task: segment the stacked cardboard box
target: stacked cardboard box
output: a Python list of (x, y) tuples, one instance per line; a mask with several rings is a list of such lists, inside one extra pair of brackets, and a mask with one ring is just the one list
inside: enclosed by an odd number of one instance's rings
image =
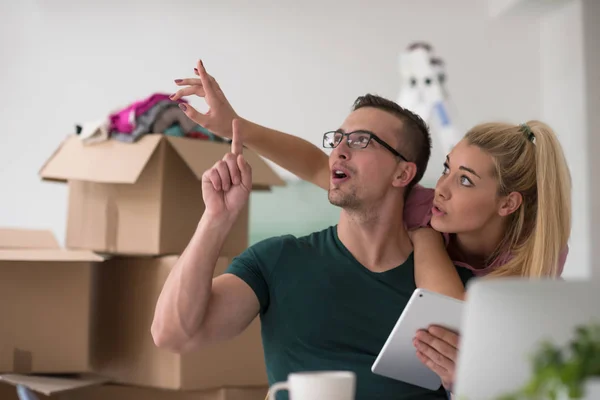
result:
[[(0, 292), (4, 324), (0, 332), (0, 378), (10, 385), (23, 385), (43, 394), (64, 400), (94, 399), (219, 400), (245, 400), (264, 399), (267, 383), (258, 319), (236, 339), (181, 356), (156, 348), (149, 332), (155, 305), (166, 277), (190, 239), (204, 210), (200, 180), (203, 173), (230, 150), (228, 144), (154, 134), (145, 136), (133, 144), (111, 140), (87, 146), (76, 136), (68, 137), (40, 170), (41, 179), (67, 182), (69, 191), (66, 249), (61, 249), (49, 231), (0, 230)], [(227, 239), (215, 271), (215, 276), (223, 272), (231, 259), (248, 246), (249, 211), (247, 206)], [(271, 186), (284, 184), (274, 171), (257, 155), (246, 149), (243, 153), (253, 169), (253, 190), (268, 190)], [(8, 385), (0, 383), (0, 400), (6, 390)], [(16, 399), (16, 392), (12, 386), (7, 389)]]

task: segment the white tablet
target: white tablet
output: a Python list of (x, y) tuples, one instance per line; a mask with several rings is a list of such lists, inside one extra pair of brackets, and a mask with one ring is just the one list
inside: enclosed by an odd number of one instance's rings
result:
[(458, 332), (460, 327), (463, 307), (464, 302), (460, 300), (423, 289), (415, 289), (408, 303), (371, 368), (373, 373), (432, 390), (438, 390), (441, 385), (441, 380), (437, 374), (432, 371), (419, 360), (416, 355), (416, 349), (413, 344), (413, 339), (418, 330), (427, 328), (432, 325), (438, 325), (449, 329)]

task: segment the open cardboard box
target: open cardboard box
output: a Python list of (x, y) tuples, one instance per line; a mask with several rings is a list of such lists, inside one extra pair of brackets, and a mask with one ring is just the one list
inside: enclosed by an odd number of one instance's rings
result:
[(84, 375), (69, 377), (54, 377), (10, 375), (0, 376), (0, 400), (19, 400), (18, 391), (33, 393), (40, 400), (264, 400), (268, 392), (268, 387), (236, 387), (218, 388), (200, 391), (176, 391), (107, 384), (105, 379), (93, 376)]
[[(115, 257), (106, 259), (87, 251), (54, 248), (40, 249), (36, 246), (51, 246), (53, 236), (50, 232), (6, 230), (0, 229), (0, 237), (12, 238), (6, 241), (13, 249), (4, 251), (0, 241), (0, 302), (4, 303), (3, 326), (0, 336), (0, 373), (9, 373), (13, 381), (20, 379), (30, 382), (34, 374), (56, 374), (85, 373), (99, 375), (91, 377), (93, 384), (108, 381), (156, 388), (186, 390), (208, 390), (227, 386), (252, 387), (268, 385), (258, 317), (240, 336), (223, 343), (209, 346), (196, 352), (180, 355), (156, 348), (150, 333), (156, 302), (167, 276), (177, 260), (178, 256), (146, 257)], [(39, 378), (47, 385), (89, 385), (86, 380), (56, 381), (47, 376)], [(223, 274), (231, 258), (220, 257), (215, 270), (215, 276)]]
[(0, 376), (0, 400), (15, 400), (19, 399), (17, 389), (20, 386), (19, 390), (27, 389), (34, 392), (39, 399), (65, 400), (63, 396), (67, 393), (72, 394), (78, 393), (82, 389), (88, 389), (108, 382), (108, 379), (92, 375), (85, 374), (68, 376), (44, 376), (28, 375), (6, 374)]
[[(198, 139), (175, 137), (158, 134), (147, 134), (135, 143), (126, 143), (115, 140), (108, 140), (98, 144), (86, 145), (76, 136), (70, 136), (64, 141), (40, 170), (40, 176), (45, 180), (69, 182), (69, 197), (66, 246), (70, 248), (91, 250), (102, 253), (129, 255), (156, 255), (181, 254), (191, 238), (204, 211), (201, 186), (202, 174), (230, 151), (230, 145)], [(272, 186), (283, 186), (284, 182), (265, 161), (252, 151), (244, 148), (244, 156), (253, 169), (253, 190), (268, 190)], [(248, 205), (222, 248), (221, 256), (236, 256), (248, 246)]]
[(35, 229), (11, 228), (0, 228), (0, 249), (4, 250), (11, 249), (57, 249), (60, 247), (58, 242), (52, 232), (47, 230)]
[(2, 327), (0, 331), (0, 373), (14, 372), (26, 373), (84, 372), (90, 370), (92, 359), (93, 308), (98, 265), (104, 258), (90, 251), (61, 249), (51, 232), (43, 231), (31, 231), (19, 229), (0, 229), (0, 303), (2, 307)]

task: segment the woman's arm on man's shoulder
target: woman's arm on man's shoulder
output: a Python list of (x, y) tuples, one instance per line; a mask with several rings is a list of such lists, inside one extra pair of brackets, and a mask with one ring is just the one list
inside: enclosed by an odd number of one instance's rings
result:
[(422, 288), (448, 296), (463, 300), (465, 297), (465, 288), (459, 275), (447, 252), (444, 240), (441, 234), (431, 228), (420, 228), (409, 232), (414, 248), (415, 278), (415, 283), (418, 288)]

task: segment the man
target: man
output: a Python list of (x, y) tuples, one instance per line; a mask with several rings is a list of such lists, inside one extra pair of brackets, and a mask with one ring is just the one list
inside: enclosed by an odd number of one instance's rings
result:
[[(246, 130), (259, 130), (238, 119), (215, 82), (199, 64), (200, 81), (194, 87), (183, 89), (174, 98), (193, 93), (204, 95), (212, 109), (204, 117), (188, 105), (182, 105), (187, 115), (197, 120), (205, 117), (217, 122), (208, 128), (218, 133), (226, 129), (222, 121), (232, 120), (232, 151), (202, 176), (203, 194), (206, 208), (196, 232), (168, 278), (157, 304), (152, 332), (156, 345), (179, 352), (188, 351), (210, 342), (230, 339), (242, 332), (256, 316), (260, 315), (269, 384), (286, 380), (289, 372), (315, 370), (353, 370), (357, 375), (357, 399), (442, 399), (447, 397), (444, 389), (434, 392), (373, 374), (370, 368), (415, 288), (412, 245), (407, 232), (399, 228), (403, 223), (402, 206), (408, 189), (422, 176), (430, 155), (430, 136), (421, 119), (388, 100), (370, 95), (359, 97), (349, 115), (338, 130), (324, 134), (324, 144), (333, 148), (329, 161), (329, 201), (342, 209), (338, 225), (299, 239), (289, 235), (268, 239), (253, 246), (233, 260), (226, 273), (212, 280), (213, 272), (222, 245), (240, 211), (248, 200), (251, 187), (251, 168), (243, 159), (241, 138), (250, 136)], [(260, 141), (260, 134), (255, 134), (254, 142)]]

